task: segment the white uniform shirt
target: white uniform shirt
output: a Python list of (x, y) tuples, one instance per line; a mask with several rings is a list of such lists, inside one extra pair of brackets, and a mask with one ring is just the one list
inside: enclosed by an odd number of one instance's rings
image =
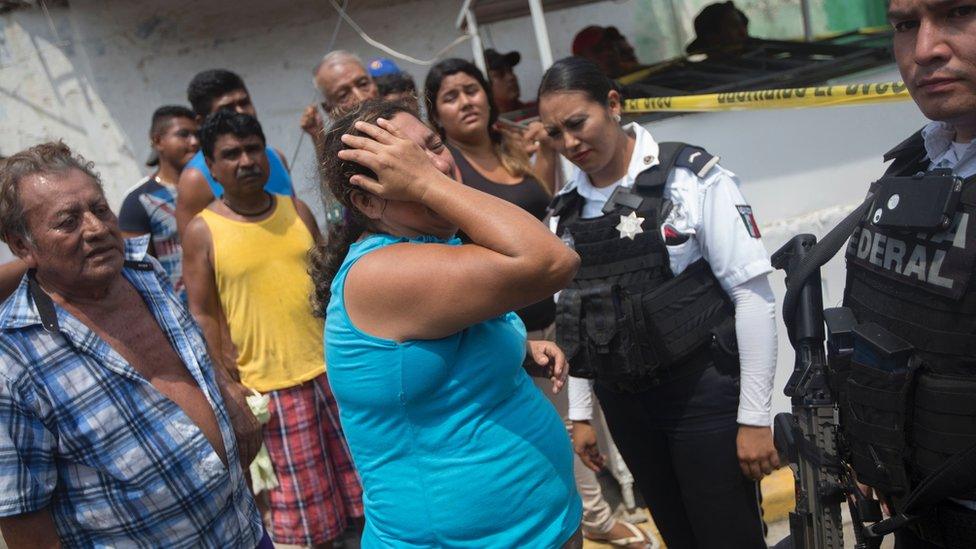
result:
[[(673, 207), (660, 229), (664, 239), (666, 227), (670, 226), (676, 233), (690, 237), (679, 245), (667, 246), (672, 273), (678, 275), (698, 259), (705, 258), (725, 292), (756, 277), (764, 276), (773, 270), (767, 253), (761, 241), (749, 206), (738, 187), (738, 181), (734, 174), (715, 163), (702, 178), (687, 168), (675, 167), (665, 185), (663, 196), (672, 202)], [(592, 218), (602, 215), (602, 208), (617, 186), (632, 187), (640, 173), (658, 163), (659, 146), (648, 131), (636, 123), (630, 123), (623, 129), (635, 137), (636, 142), (627, 173), (623, 178), (606, 187), (597, 188), (592, 185), (587, 174), (575, 166), (569, 181), (559, 194), (576, 190), (583, 199), (582, 218)], [(768, 425), (771, 402), (770, 392), (775, 369), (775, 351), (769, 364), (762, 364), (762, 376), (743, 376), (738, 417), (740, 423), (752, 425)], [(569, 391), (570, 406), (569, 419), (584, 420), (591, 418), (592, 403), (588, 379), (570, 378)], [(767, 339), (775, 347), (775, 326)], [(550, 223), (554, 229), (559, 219), (553, 219)]]
[[(738, 181), (733, 173), (716, 164), (702, 179), (689, 169), (678, 167), (673, 170), (666, 183), (663, 196), (672, 202), (673, 207), (661, 228), (663, 239), (665, 227), (669, 224), (677, 233), (689, 236), (688, 240), (676, 246), (668, 246), (671, 270), (676, 275), (704, 256), (725, 291), (743, 282), (772, 271), (768, 255), (760, 239), (751, 235), (745, 223), (754, 221), (745, 213), (748, 204), (738, 188)], [(575, 166), (569, 183), (559, 194), (576, 189), (584, 201), (582, 218), (591, 218), (601, 216), (603, 207), (617, 186), (631, 187), (641, 172), (660, 163), (658, 159), (659, 146), (648, 131), (634, 122), (624, 127), (625, 131), (635, 136), (636, 143), (626, 177), (604, 188), (593, 187), (585, 173)]]

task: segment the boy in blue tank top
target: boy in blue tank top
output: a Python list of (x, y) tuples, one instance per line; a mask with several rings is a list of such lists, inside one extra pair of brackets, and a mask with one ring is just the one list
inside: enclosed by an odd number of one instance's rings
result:
[[(255, 116), (256, 112), (248, 91), (242, 79), (235, 73), (221, 69), (212, 69), (198, 73), (191, 81), (187, 89), (188, 98), (200, 122), (213, 112), (224, 109)], [(223, 194), (223, 187), (212, 176), (201, 153), (197, 153), (186, 166), (179, 178), (176, 216), (178, 232), (182, 233), (187, 223), (211, 202)], [(267, 150), (270, 169), (270, 173), (265, 189), (271, 193), (294, 196), (294, 188), (283, 155), (269, 146)]]

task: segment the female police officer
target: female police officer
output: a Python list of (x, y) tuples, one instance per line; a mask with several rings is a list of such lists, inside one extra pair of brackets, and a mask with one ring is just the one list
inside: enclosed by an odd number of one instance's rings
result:
[(620, 95), (595, 65), (575, 57), (556, 62), (544, 75), (539, 92), (540, 116), (556, 148), (578, 168), (554, 201), (552, 225), (563, 240), (578, 252), (583, 262), (573, 283), (560, 295), (557, 311), (557, 339), (571, 363), (570, 393), (574, 446), (588, 466), (599, 467), (601, 461), (589, 420), (591, 382), (612, 434), (669, 547), (765, 547), (757, 497), (757, 480), (779, 466), (769, 426), (776, 345), (773, 295), (766, 277), (772, 269), (750, 208), (738, 189), (736, 178), (703, 149), (678, 143), (657, 143), (648, 131), (635, 123), (620, 127)]

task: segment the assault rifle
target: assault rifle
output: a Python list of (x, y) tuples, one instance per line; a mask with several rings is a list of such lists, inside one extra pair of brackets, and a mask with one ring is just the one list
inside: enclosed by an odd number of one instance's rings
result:
[[(851, 510), (857, 549), (878, 549), (882, 538), (872, 535), (864, 525), (865, 520), (873, 522), (881, 519), (877, 502), (866, 500), (856, 486), (851, 469), (841, 458), (839, 431), (839, 407), (830, 386), (830, 371), (824, 350), (825, 336), (825, 313), (841, 331), (854, 323), (842, 317), (846, 310), (841, 309), (823, 310), (820, 269), (815, 257), (808, 257), (818, 240), (812, 234), (802, 234), (793, 238), (772, 256), (773, 267), (786, 271), (788, 290), (784, 305), (784, 318), (791, 343), (795, 350), (795, 368), (784, 389), (784, 393), (791, 398), (792, 413), (779, 413), (775, 419), (775, 443), (783, 461), (791, 463), (796, 491), (796, 509), (789, 516), (792, 547), (796, 549), (842, 549), (844, 545), (841, 504), (847, 498)], [(851, 349), (842, 345), (832, 348), (832, 354), (850, 353)], [(844, 340), (842, 333), (832, 334), (832, 345)], [(786, 547), (783, 541), (776, 547)]]
[[(802, 549), (831, 549), (843, 547), (840, 505), (846, 498), (850, 510), (855, 540), (855, 549), (878, 549), (884, 536), (918, 520), (947, 498), (960, 497), (976, 488), (976, 444), (950, 457), (923, 479), (902, 499), (891, 517), (883, 519), (878, 501), (867, 499), (857, 486), (852, 468), (843, 458), (847, 454), (838, 424), (840, 412), (836, 393), (844, 379), (840, 370), (853, 354), (853, 332), (856, 321), (850, 309), (840, 308), (823, 311), (820, 268), (839, 251), (876, 202), (873, 186), (866, 199), (818, 242), (815, 236), (807, 234), (797, 235), (772, 256), (773, 266), (787, 272), (787, 290), (783, 302), (783, 319), (796, 356), (794, 371), (783, 392), (791, 397), (792, 413), (778, 414), (775, 420), (774, 440), (783, 461), (791, 463), (795, 478), (797, 505), (790, 517), (792, 545), (785, 540), (775, 546)], [(830, 362), (825, 359), (824, 340), (828, 341)], [(944, 177), (945, 173), (933, 172), (932, 177)], [(825, 323), (830, 336), (825, 338)]]

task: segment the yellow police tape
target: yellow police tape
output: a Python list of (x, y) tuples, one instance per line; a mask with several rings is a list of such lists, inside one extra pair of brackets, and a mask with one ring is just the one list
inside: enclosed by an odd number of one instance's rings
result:
[(739, 110), (799, 108), (871, 104), (902, 101), (911, 98), (903, 82), (877, 83), (743, 91), (696, 95), (627, 99), (624, 104), (624, 114), (636, 114), (658, 112), (706, 112)]

